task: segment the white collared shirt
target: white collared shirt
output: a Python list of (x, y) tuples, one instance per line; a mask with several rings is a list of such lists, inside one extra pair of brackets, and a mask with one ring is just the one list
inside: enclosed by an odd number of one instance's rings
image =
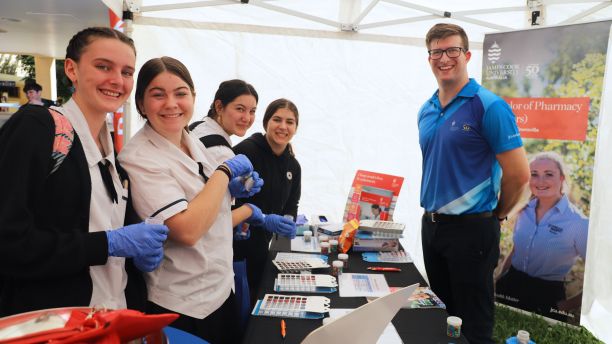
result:
[[(89, 231), (94, 232), (112, 230), (123, 226), (127, 199), (127, 190), (123, 188), (120, 178), (116, 170), (112, 140), (106, 124), (102, 128), (99, 139), (107, 156), (102, 155), (90, 132), (86, 119), (75, 101), (71, 99), (58, 110), (69, 120), (80, 140), (87, 160), (91, 182), (91, 193), (89, 223)], [(109, 257), (105, 265), (90, 267), (90, 274), (93, 284), (92, 297), (89, 306), (99, 306), (114, 309), (122, 309), (127, 307), (124, 291), (127, 283), (127, 275), (124, 268), (125, 259), (120, 257)], [(108, 160), (112, 166), (110, 171), (118, 198), (118, 203), (114, 203), (110, 198), (104, 185), (98, 165), (102, 159)]]
[[(182, 245), (169, 239), (164, 246), (164, 258), (159, 268), (147, 275), (147, 283), (149, 300), (167, 309), (199, 319), (204, 318), (219, 308), (229, 296), (234, 284), (233, 275), (232, 223), (229, 190), (223, 199), (217, 218), (207, 233), (193, 246)], [(216, 166), (205, 157), (203, 145), (184, 131), (182, 140), (191, 153), (190, 157), (155, 131), (150, 125), (146, 124), (129, 142), (123, 149), (119, 157), (123, 167), (128, 171), (132, 185), (132, 195), (135, 209), (141, 218), (153, 217), (165, 220), (187, 209), (188, 203), (200, 193), (205, 186), (204, 178), (199, 174), (199, 162), (203, 167), (204, 175), (211, 176)]]

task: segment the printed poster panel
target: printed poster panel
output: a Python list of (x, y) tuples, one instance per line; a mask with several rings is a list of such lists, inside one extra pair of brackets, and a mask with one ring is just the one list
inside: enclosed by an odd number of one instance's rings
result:
[(512, 108), (529, 157), (531, 174), (528, 191), (520, 205), (516, 209), (518, 213), (503, 224), (500, 247), (501, 255), (495, 275), (497, 302), (572, 324), (579, 324), (588, 231), (593, 167), (609, 33), (612, 20), (597, 22), (486, 35), (483, 44), (484, 54), (483, 61), (482, 84), (505, 99)]
[(360, 220), (365, 219), (371, 219), (389, 221), (393, 221), (393, 214), (395, 206), (404, 178), (402, 177), (367, 171), (362, 170), (358, 170), (353, 181), (347, 200), (343, 218), (343, 222), (347, 222), (354, 219)]

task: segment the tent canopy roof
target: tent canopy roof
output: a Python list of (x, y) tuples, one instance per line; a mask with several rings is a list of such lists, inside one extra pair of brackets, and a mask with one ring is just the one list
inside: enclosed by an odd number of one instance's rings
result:
[(164, 24), (159, 18), (181, 22), (188, 27), (207, 28), (219, 30), (227, 30), (353, 39), (374, 40), (393, 43), (422, 45), (423, 38), (430, 27), (442, 19), (459, 24), (465, 28), (476, 48), (482, 42), (485, 33), (529, 28), (531, 24), (530, 14), (532, 10), (542, 10), (546, 25), (556, 25), (612, 18), (612, 3), (608, 1), (560, 0), (527, 0), (453, 1), (448, 0), (432, 2), (425, 0), (253, 0), (242, 2), (236, 0), (180, 1), (158, 0), (143, 0), (130, 6), (142, 15), (140, 23)]
[(23, 0), (19, 1), (5, 1), (1, 3), (0, 32), (2, 39), (2, 52), (47, 56), (62, 58), (68, 41), (73, 34), (84, 27), (109, 25), (107, 6), (120, 16), (124, 8), (135, 12), (145, 24), (152, 21), (159, 26), (169, 19), (188, 27), (219, 30), (241, 31), (329, 38), (354, 39), (404, 44), (422, 45), (424, 35), (431, 25), (450, 15), (447, 20), (462, 25), (469, 34), (473, 47), (477, 48), (482, 41), (485, 33), (528, 28), (530, 24), (530, 6), (544, 5), (545, 25), (555, 25), (612, 18), (612, 2), (587, 0), (514, 0), (462, 1), (440, 0), (433, 3), (427, 0), (245, 0), (212, 0), (197, 1), (172, 0), (46, 0)]

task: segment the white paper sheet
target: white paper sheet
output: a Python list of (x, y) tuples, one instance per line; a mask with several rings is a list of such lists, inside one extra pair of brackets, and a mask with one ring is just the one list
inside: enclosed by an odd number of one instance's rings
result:
[[(376, 343), (379, 344), (404, 344), (400, 337), (394, 325), (390, 322), (384, 330)], [(331, 319), (336, 319), (341, 317), (354, 310), (352, 309), (330, 309), (329, 314)]]
[(358, 297), (379, 296), (383, 296), (389, 294), (390, 290), (385, 278), (383, 274), (368, 274), (344, 273), (338, 277), (339, 289), (339, 295), (342, 297)]
[(418, 284), (407, 287), (363, 305), (345, 315), (318, 328), (309, 334), (302, 342), (302, 344), (338, 343), (365, 344), (369, 344), (376, 343), (387, 326), (400, 308), (413, 293)]

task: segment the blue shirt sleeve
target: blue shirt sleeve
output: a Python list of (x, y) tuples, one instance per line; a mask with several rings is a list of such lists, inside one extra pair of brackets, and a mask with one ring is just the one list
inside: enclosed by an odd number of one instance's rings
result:
[(496, 97), (496, 100), (488, 106), (483, 119), (483, 135), (496, 155), (522, 146), (523, 145), (513, 112), (509, 106), (503, 99)]

